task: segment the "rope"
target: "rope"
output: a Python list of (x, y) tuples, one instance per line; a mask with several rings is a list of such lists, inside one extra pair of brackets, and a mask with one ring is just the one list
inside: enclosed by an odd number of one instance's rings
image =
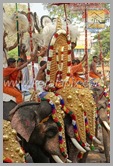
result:
[[(32, 35), (32, 31), (31, 27), (32, 29), (31, 24), (30, 10), (30, 4), (28, 2), (28, 14), (29, 28), (30, 41), (30, 45), (31, 53), (33, 53), (33, 46)], [(36, 86), (35, 79), (34, 66), (34, 62), (32, 60), (32, 70), (34, 83), (33, 85), (34, 89), (35, 92), (36, 90)], [(32, 55), (31, 54), (31, 56), (32, 56)]]

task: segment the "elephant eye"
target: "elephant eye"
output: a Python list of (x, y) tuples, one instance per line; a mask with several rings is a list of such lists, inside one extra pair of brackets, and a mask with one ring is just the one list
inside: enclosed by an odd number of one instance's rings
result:
[(58, 131), (57, 127), (52, 126), (51, 128), (50, 126), (48, 130), (47, 128), (46, 135), (46, 136), (50, 138), (55, 136), (58, 132)]

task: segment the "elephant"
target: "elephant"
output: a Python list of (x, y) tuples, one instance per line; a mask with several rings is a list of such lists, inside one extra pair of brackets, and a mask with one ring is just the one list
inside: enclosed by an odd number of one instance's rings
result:
[(110, 129), (108, 117), (107, 113), (108, 105), (108, 98), (105, 98), (107, 97), (103, 94), (107, 94), (106, 93), (104, 89), (104, 87), (100, 86), (95, 86), (97, 87), (92, 87), (92, 89), (94, 93), (94, 98), (97, 104), (98, 112), (99, 123), (101, 124), (102, 128), (103, 141), (104, 151), (106, 159), (106, 162), (109, 163), (110, 161)]
[[(59, 148), (58, 132), (58, 128), (57, 124), (53, 121), (50, 115), (51, 115), (51, 108), (50, 104), (46, 101), (39, 103), (31, 101), (32, 102), (26, 102), (18, 109), (18, 105), (14, 108), (17, 108), (18, 110), (14, 113), (11, 110), (9, 120), (11, 120), (11, 122), (12, 126), (23, 139), (22, 140), (23, 148), (25, 148), (25, 151), (29, 152), (32, 158), (34, 163), (44, 163), (53, 162), (53, 159), (51, 158), (51, 154), (54, 159), (54, 162), (66, 162), (66, 160), (62, 155)], [(49, 116), (49, 118), (47, 121), (43, 122), (40, 122), (44, 119)], [(15, 114), (12, 117), (11, 114)]]
[[(14, 128), (22, 139), (22, 145), (26, 152), (29, 152), (33, 160), (33, 162), (37, 163), (58, 162), (69, 162), (71, 161), (65, 159), (62, 155), (59, 148), (59, 133), (57, 124), (54, 122), (51, 116), (51, 108), (50, 104), (46, 101), (41, 101), (41, 103), (39, 103), (31, 101), (32, 102), (25, 102), (16, 106), (10, 113), (10, 117), (9, 120), (11, 120), (12, 127)], [(69, 114), (67, 114), (64, 119), (65, 129), (66, 141), (67, 147), (67, 151), (69, 158), (73, 163), (80, 162), (82, 161), (78, 158), (78, 156), (80, 151), (83, 151), (85, 155), (86, 150), (79, 145), (78, 145), (76, 140), (75, 139), (75, 135), (72, 124), (72, 119), (71, 119)], [(88, 147), (85, 148), (88, 149)], [(53, 156), (54, 160), (52, 158)]]
[[(25, 152), (29, 152), (29, 153), (32, 158), (34, 163), (38, 163), (59, 162), (67, 162), (65, 158), (61, 155), (59, 148), (59, 142), (58, 137), (59, 139), (58, 132), (58, 127), (51, 117), (51, 108), (47, 101), (44, 101), (40, 103), (41, 104), (32, 101), (30, 102), (26, 102), (19, 106), (14, 107), (18, 110), (14, 113), (13, 111), (14, 109), (10, 112), (10, 118), (7, 120), (11, 120), (12, 127), (16, 130), (22, 140), (21, 144), (25, 151)], [(73, 131), (72, 127), (71, 120), (69, 115), (66, 115), (64, 122), (66, 125), (66, 138), (67, 146), (69, 157), (72, 161), (73, 162), (79, 162), (79, 160), (77, 156), (80, 151), (75, 147), (70, 138), (70, 127)], [(40, 122), (42, 121), (46, 118), (48, 117), (49, 114), (49, 119), (44, 122)], [(17, 104), (14, 103), (13, 104), (10, 108)], [(4, 102), (4, 108), (5, 106), (6, 102), (5, 104)]]
[[(104, 152), (106, 160), (106, 163), (109, 163), (110, 161), (110, 129), (108, 117), (107, 112), (108, 100), (105, 96), (106, 93), (104, 87), (105, 89), (105, 87), (98, 83), (92, 82), (91, 83), (90, 89), (92, 90), (93, 94), (92, 94), (96, 103), (98, 113), (97, 117), (99, 120), (99, 122), (102, 128), (102, 137), (103, 137), (102, 139), (104, 148)], [(89, 152), (87, 151), (83, 156), (83, 158), (79, 161), (83, 163), (86, 162), (87, 158)], [(96, 128), (95, 130), (96, 134), (97, 139), (98, 137), (98, 125), (96, 122)], [(87, 142), (90, 143), (92, 142), (88, 139)]]
[(9, 112), (17, 105), (14, 101), (10, 100), (11, 101), (3, 101), (3, 119), (9, 121)]

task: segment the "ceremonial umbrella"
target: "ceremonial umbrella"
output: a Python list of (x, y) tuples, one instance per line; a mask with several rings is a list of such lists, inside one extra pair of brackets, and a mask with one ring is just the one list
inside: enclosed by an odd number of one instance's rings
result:
[[(66, 7), (70, 8), (70, 12), (76, 11), (76, 12), (78, 11), (84, 13), (85, 23), (85, 53), (86, 59), (85, 70), (86, 68), (85, 73), (86, 83), (90, 82), (89, 81), (89, 79), (88, 72), (89, 74), (88, 70), (89, 72), (88, 67), (88, 58), (87, 43), (87, 30), (88, 20), (87, 22), (88, 17), (87, 13), (87, 9), (103, 9), (104, 6), (102, 6), (106, 3), (52, 3), (48, 5), (58, 5), (56, 6), (64, 5), (64, 9), (66, 18), (67, 19)], [(108, 11), (104, 9), (105, 11), (105, 12), (109, 13)], [(101, 60), (102, 58), (102, 53), (101, 55)]]

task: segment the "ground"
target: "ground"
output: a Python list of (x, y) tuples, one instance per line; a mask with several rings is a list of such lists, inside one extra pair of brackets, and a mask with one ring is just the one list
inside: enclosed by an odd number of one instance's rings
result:
[(89, 163), (105, 163), (106, 160), (105, 157), (104, 153), (100, 153), (98, 149), (95, 149), (95, 151), (91, 151), (89, 154), (86, 162)]
[[(106, 159), (105, 160), (104, 147), (101, 145), (97, 145), (96, 147), (95, 145), (95, 150), (94, 151), (90, 151), (86, 162), (89, 163), (105, 163)], [(102, 132), (101, 125), (98, 130), (98, 137), (101, 141), (102, 142), (103, 142), (102, 137)]]

